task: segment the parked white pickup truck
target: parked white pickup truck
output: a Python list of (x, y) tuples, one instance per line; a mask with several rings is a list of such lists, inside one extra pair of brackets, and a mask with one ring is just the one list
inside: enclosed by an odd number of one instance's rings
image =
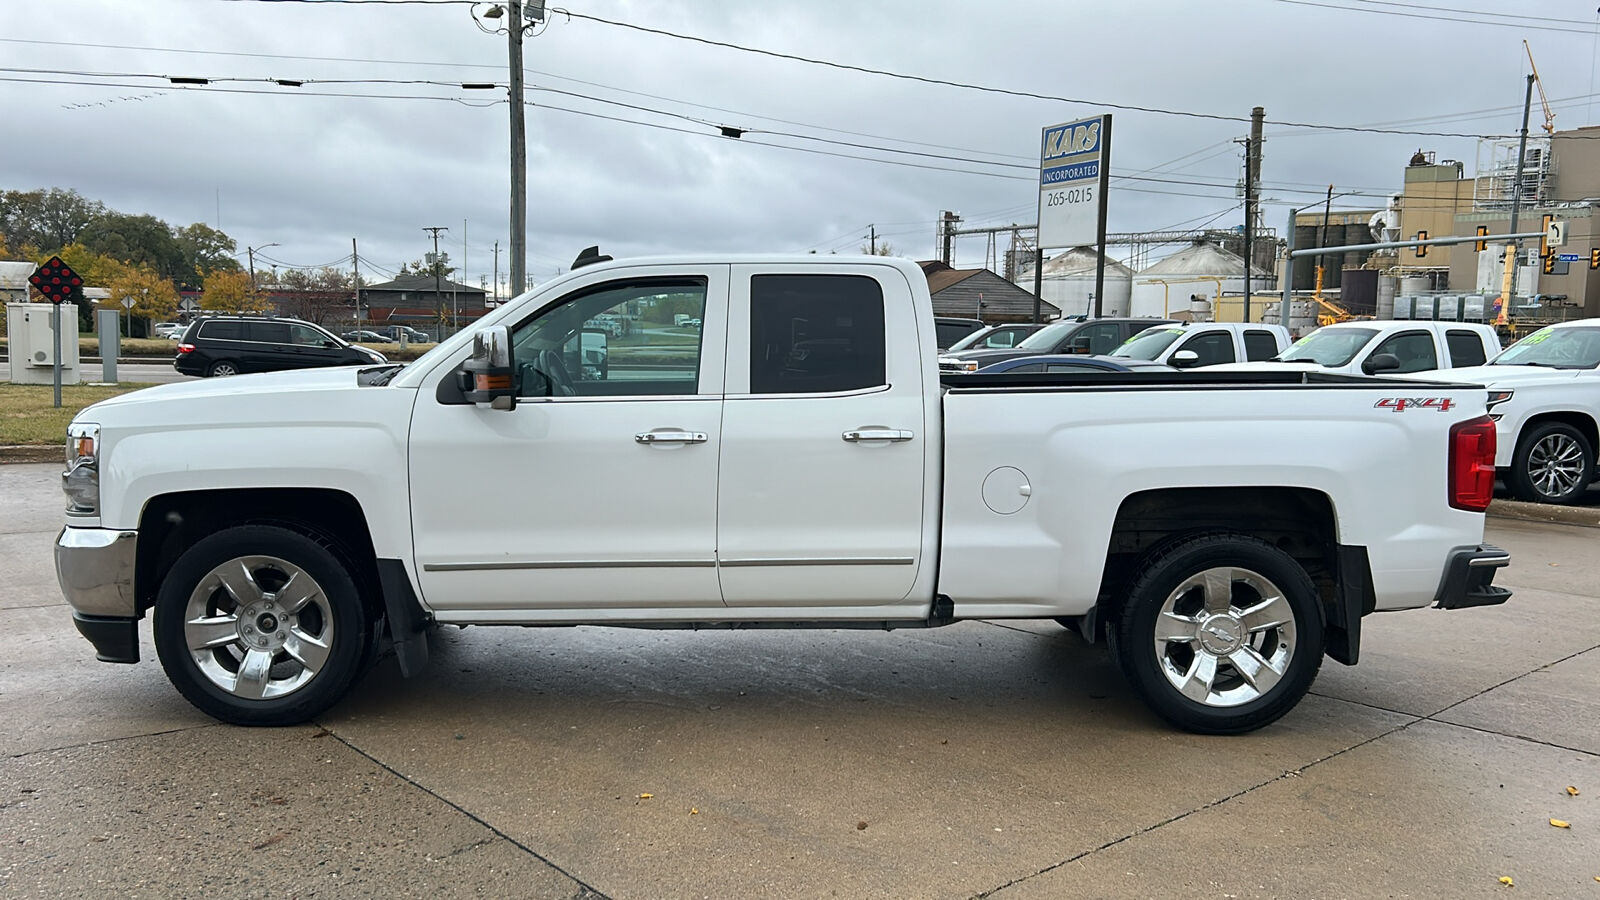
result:
[(1176, 322), (1149, 328), (1135, 335), (1112, 351), (1110, 357), (1160, 362), (1178, 368), (1197, 368), (1243, 361), (1260, 361), (1276, 357), (1290, 346), (1291, 340), (1288, 330), (1282, 326), (1256, 323)]
[(1587, 319), (1552, 325), (1529, 334), (1483, 366), (1428, 374), (1459, 383), (1483, 383), (1489, 390), (1488, 402), (1498, 433), (1496, 462), (1513, 494), (1524, 500), (1561, 504), (1576, 503), (1600, 475), (1596, 468), (1596, 448), (1600, 446), (1600, 319)]
[[(1308, 690), (1325, 654), (1349, 665), (1358, 659), (1361, 617), (1376, 610), (1489, 605), (1510, 596), (1491, 581), (1510, 556), (1480, 542), (1493, 481), (1494, 433), (1481, 387), (1286, 373), (956, 377), (941, 386), (927, 280), (912, 262), (883, 258), (845, 261), (815, 257), (617, 261), (583, 266), (504, 305), (409, 365), (278, 373), (148, 388), (88, 407), (70, 425), (67, 523), (55, 548), (59, 578), (78, 627), (106, 661), (137, 662), (136, 621), (153, 610), (155, 648), (172, 682), (198, 708), (229, 723), (298, 723), (325, 710), (348, 690), (381, 640), (391, 642), (403, 673), (423, 667), (428, 624), (926, 628), (972, 618), (1058, 618), (1092, 639), (1104, 633), (1134, 687), (1161, 716), (1186, 729), (1224, 734), (1254, 729), (1285, 714)], [(610, 342), (605, 372), (579, 379), (583, 323), (607, 312), (636, 314), (636, 329)], [(698, 332), (670, 326), (685, 308), (704, 323)]]
[(1349, 374), (1402, 374), (1480, 365), (1500, 351), (1499, 337), (1492, 327), (1479, 323), (1390, 320), (1362, 320), (1328, 324), (1301, 338), (1275, 360), (1226, 366), (1224, 371), (1248, 371), (1266, 368), (1313, 367), (1322, 371)]

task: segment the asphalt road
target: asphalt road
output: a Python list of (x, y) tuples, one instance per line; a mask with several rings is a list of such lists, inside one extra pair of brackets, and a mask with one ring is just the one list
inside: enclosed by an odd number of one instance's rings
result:
[(437, 633), (430, 672), (406, 682), (387, 661), (314, 726), (250, 730), (219, 725), (198, 714), (168, 686), (147, 637), (138, 666), (102, 665), (72, 627), (56, 586), (48, 549), (60, 523), (57, 464), (0, 466), (0, 872), (0, 895), (510, 895), (540, 897), (1363, 897), (1600, 897), (1600, 576), (1594, 528), (1490, 519), (1489, 539), (1513, 551), (1515, 563), (1499, 580), (1518, 592), (1504, 608), (1386, 614), (1366, 620), (1361, 666), (1326, 663), (1310, 697), (1280, 723), (1247, 737), (1203, 738), (1173, 731), (1139, 706), (1101, 648), (1089, 647), (1051, 622), (970, 622), (926, 632), (662, 632), (615, 629), (454, 629)]

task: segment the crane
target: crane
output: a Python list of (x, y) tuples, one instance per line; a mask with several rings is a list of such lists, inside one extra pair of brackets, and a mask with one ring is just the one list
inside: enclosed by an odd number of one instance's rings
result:
[(1523, 39), (1524, 47), (1528, 57), (1535, 83), (1538, 89), (1545, 121), (1543, 128), (1549, 135), (1554, 133), (1554, 121), (1555, 115), (1552, 110), (1540, 76), (1533, 58), (1528, 41)]

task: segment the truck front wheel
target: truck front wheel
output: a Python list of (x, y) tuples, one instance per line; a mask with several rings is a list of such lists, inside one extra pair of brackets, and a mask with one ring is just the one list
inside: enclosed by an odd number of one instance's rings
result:
[(248, 525), (225, 529), (196, 543), (178, 558), (161, 584), (154, 612), (154, 636), (159, 658), (172, 683), (197, 708), (219, 720), (238, 725), (286, 725), (302, 722), (323, 712), (344, 695), (364, 667), (371, 642), (372, 617), (368, 615), (346, 564), (327, 545), (300, 533), (276, 526)]
[(1585, 436), (1572, 426), (1559, 422), (1548, 422), (1532, 429), (1520, 438), (1517, 444), (1508, 481), (1513, 494), (1520, 500), (1555, 504), (1574, 504), (1587, 489), (1593, 475), (1595, 462), (1594, 452)]
[(1243, 534), (1207, 534), (1169, 545), (1144, 563), (1133, 583), (1116, 625), (1116, 659), (1135, 690), (1159, 716), (1188, 731), (1210, 734), (1241, 734), (1271, 723), (1292, 709), (1310, 688), (1323, 656), (1323, 625), (1315, 588), (1302, 567), (1290, 556), (1265, 541)]

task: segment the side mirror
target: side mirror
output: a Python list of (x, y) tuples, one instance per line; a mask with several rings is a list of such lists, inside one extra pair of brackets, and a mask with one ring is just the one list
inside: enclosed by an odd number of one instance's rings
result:
[(482, 330), (475, 335), (472, 353), (461, 365), (462, 392), (468, 401), (478, 405), (487, 404), (498, 411), (515, 409), (516, 389), (512, 360), (510, 332), (508, 326), (497, 326)]
[(1367, 359), (1362, 366), (1363, 372), (1369, 375), (1398, 370), (1401, 366), (1400, 360), (1395, 355), (1388, 353), (1378, 353)]
[(1195, 351), (1189, 350), (1178, 350), (1169, 358), (1169, 364), (1175, 368), (1186, 368), (1196, 366), (1200, 361), (1200, 357)]
[(1071, 340), (1067, 348), (1067, 352), (1071, 354), (1089, 354), (1091, 351), (1091, 339), (1086, 336), (1082, 337), (1077, 337)]
[(324, 339), (322, 342), (322, 346), (327, 349), (334, 349), (340, 346), (337, 341), (330, 339)]

